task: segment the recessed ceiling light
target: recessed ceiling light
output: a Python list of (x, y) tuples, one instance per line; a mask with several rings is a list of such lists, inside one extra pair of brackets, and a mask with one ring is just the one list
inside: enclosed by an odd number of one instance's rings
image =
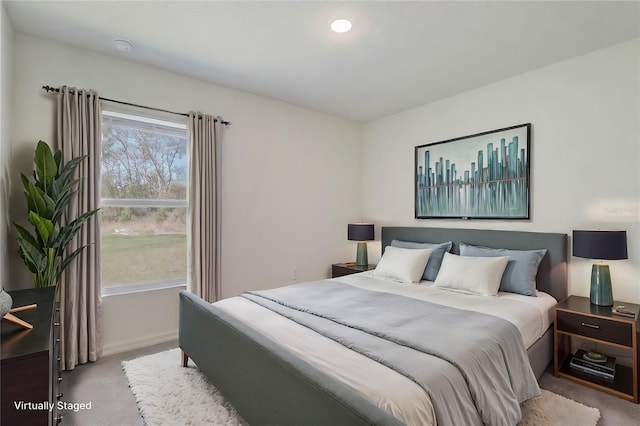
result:
[(343, 19), (336, 19), (338, 20), (334, 20), (331, 24), (331, 28), (334, 32), (341, 33), (347, 32), (352, 28), (352, 24), (349, 20)]
[(113, 40), (115, 48), (117, 49), (124, 52), (128, 52), (132, 50), (133, 50), (134, 46), (133, 42), (129, 40), (121, 38), (120, 38)]

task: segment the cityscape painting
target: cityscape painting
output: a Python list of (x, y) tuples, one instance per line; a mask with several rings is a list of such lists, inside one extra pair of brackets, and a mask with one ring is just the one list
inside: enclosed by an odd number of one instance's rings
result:
[(529, 179), (530, 123), (419, 146), (415, 147), (415, 218), (506, 219), (529, 219)]

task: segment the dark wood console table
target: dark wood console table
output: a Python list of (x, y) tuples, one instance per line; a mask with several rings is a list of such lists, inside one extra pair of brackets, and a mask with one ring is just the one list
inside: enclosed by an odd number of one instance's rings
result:
[[(0, 421), (2, 425), (55, 425), (58, 421), (56, 404), (61, 395), (58, 388), (60, 380), (58, 356), (58, 330), (57, 313), (55, 307), (55, 287), (8, 291), (13, 300), (13, 307), (36, 304), (38, 308), (21, 312), (15, 315), (34, 326), (30, 331), (19, 326), (2, 321), (1, 330), (1, 369), (0, 374), (1, 416)], [(42, 408), (46, 403), (54, 408), (50, 411), (46, 409), (38, 409), (38, 403)]]

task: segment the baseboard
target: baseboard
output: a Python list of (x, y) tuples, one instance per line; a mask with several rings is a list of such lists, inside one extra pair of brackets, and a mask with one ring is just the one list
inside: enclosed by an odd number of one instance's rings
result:
[(103, 346), (103, 351), (102, 356), (106, 356), (127, 351), (141, 348), (177, 339), (178, 337), (178, 329), (172, 331), (130, 340), (111, 343)]

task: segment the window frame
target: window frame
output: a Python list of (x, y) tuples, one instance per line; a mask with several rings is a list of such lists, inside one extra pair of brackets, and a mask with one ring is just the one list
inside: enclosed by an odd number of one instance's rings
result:
[[(185, 208), (188, 213), (189, 206), (189, 175), (190, 159), (189, 140), (186, 116), (181, 120), (171, 116), (158, 114), (144, 108), (130, 107), (125, 108), (118, 106), (104, 106), (100, 115), (127, 119), (149, 124), (149, 130), (153, 132), (153, 124), (184, 130), (187, 143), (185, 156), (186, 160), (186, 193), (184, 199), (144, 199), (122, 198), (100, 198), (100, 208), (105, 207), (158, 208)], [(186, 250), (187, 262), (187, 271), (185, 277), (125, 284), (104, 285), (101, 278), (100, 291), (101, 296), (108, 296), (150, 291), (173, 288), (186, 288), (189, 281), (189, 251), (188, 246)], [(189, 239), (189, 229), (187, 225), (187, 242)], [(102, 230), (100, 236), (100, 246), (102, 246)], [(100, 271), (101, 277), (103, 269), (101, 264)], [(101, 136), (101, 147), (101, 153), (103, 141)], [(102, 181), (102, 170), (99, 177)], [(101, 134), (103, 124), (102, 120), (101, 125)]]

